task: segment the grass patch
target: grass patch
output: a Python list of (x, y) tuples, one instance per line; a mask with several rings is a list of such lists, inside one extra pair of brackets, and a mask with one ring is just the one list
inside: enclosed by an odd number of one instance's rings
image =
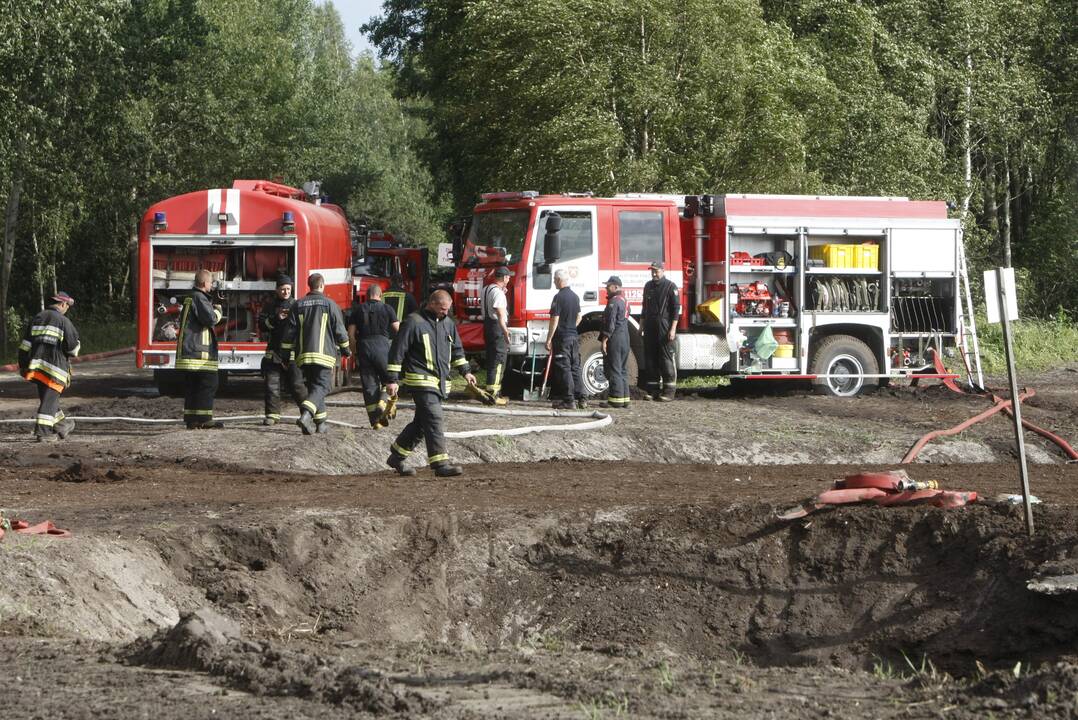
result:
[[(137, 330), (134, 320), (81, 320), (76, 317), (71, 317), (78, 332), (81, 345), (80, 355), (85, 355), (129, 347), (135, 344)], [(17, 362), (17, 347), (22, 337), (13, 338), (10, 347), (0, 350), (0, 365)]]
[[(1038, 371), (1064, 366), (1078, 358), (1078, 324), (1063, 314), (1053, 320), (1021, 319), (1011, 325), (1014, 347), (1014, 357), (1017, 370)], [(1007, 372), (1001, 323), (988, 325), (984, 317), (979, 316), (977, 320), (983, 371), (989, 375), (1001, 375)]]

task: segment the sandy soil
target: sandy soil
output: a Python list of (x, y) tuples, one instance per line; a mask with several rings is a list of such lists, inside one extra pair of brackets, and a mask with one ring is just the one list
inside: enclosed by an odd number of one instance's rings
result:
[[(758, 394), (701, 391), (671, 405), (639, 403), (602, 430), (451, 442), (451, 452), (468, 464), (464, 478), (439, 481), (426, 470), (408, 480), (381, 469), (390, 435), (336, 428), (328, 437), (303, 438), (294, 427), (237, 426), (214, 433), (132, 425), (82, 425), (67, 443), (30, 444), (24, 428), (7, 426), (0, 456), (0, 504), (6, 516), (52, 521), (75, 532), (70, 540), (12, 535), (0, 542), (0, 692), (33, 717), (339, 717), (526, 718), (1078, 717), (1078, 593), (1043, 594), (1029, 590), (1030, 580), (1078, 575), (1078, 468), (1042, 439), (1027, 436), (1037, 533), (1027, 539), (1020, 507), (999, 498), (1018, 491), (1011, 425), (1001, 416), (928, 448), (907, 470), (913, 478), (980, 493), (979, 503), (959, 509), (844, 507), (784, 523), (775, 514), (817, 493), (848, 472), (891, 468), (924, 432), (953, 425), (988, 407), (986, 400), (928, 387), (888, 389), (855, 401), (835, 401), (785, 387)], [(175, 417), (179, 401), (159, 397), (120, 358), (85, 366), (64, 405), (69, 415)], [(1029, 379), (1038, 394), (1024, 407), (1027, 418), (1073, 441), (1078, 434), (1078, 394), (1073, 367)], [(0, 377), (0, 418), (25, 417), (34, 407), (29, 385)], [(257, 383), (241, 379), (218, 400), (221, 414), (258, 413)], [(534, 420), (453, 414), (450, 429), (517, 426)], [(361, 409), (337, 405), (332, 417), (361, 423)]]

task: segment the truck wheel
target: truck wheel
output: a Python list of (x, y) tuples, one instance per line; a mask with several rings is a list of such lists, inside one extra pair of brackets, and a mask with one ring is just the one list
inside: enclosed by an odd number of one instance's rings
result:
[(860, 376), (879, 373), (876, 358), (867, 344), (856, 338), (845, 335), (833, 335), (822, 339), (816, 347), (810, 365), (812, 374), (834, 376), (812, 380), (816, 393), (838, 397), (853, 397), (865, 390), (876, 387), (878, 383), (875, 378), (865, 378)]
[[(609, 384), (603, 369), (603, 356), (598, 332), (592, 332), (582, 333), (580, 340), (581, 374), (587, 396), (597, 396), (607, 391)], [(636, 354), (630, 351), (627, 365), (628, 377), (628, 385), (630, 389), (636, 386), (638, 382), (639, 372)]]
[(179, 371), (173, 370), (163, 370), (159, 369), (153, 371), (154, 381), (160, 395), (165, 397), (182, 398), (185, 394), (185, 390), (182, 376)]

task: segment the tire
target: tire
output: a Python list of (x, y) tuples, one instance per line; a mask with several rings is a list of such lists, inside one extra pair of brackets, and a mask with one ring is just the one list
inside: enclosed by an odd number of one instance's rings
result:
[(182, 376), (179, 371), (158, 369), (153, 371), (154, 382), (161, 396), (176, 398), (182, 398), (185, 394), (185, 390)]
[[(580, 334), (580, 345), (581, 373), (586, 393), (590, 397), (594, 397), (606, 392), (609, 387), (609, 382), (606, 378), (603, 369), (603, 358), (601, 345), (598, 332), (593, 331)], [(628, 385), (630, 389), (637, 386), (639, 375), (638, 364), (635, 353), (630, 352), (627, 365), (628, 377)]]
[[(832, 335), (822, 339), (815, 348), (810, 366), (810, 373), (818, 375), (870, 375), (879, 373), (878, 364), (874, 354), (866, 343), (856, 338), (846, 335)], [(818, 394), (829, 395), (835, 397), (853, 397), (878, 385), (877, 378), (851, 377), (846, 379), (840, 378), (820, 378), (812, 381), (814, 389)]]

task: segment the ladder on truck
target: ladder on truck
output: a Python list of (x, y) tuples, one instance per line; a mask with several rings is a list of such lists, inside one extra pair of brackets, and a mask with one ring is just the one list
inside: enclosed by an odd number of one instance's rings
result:
[(981, 358), (967, 265), (963, 232), (958, 230), (958, 266), (960, 290), (964, 297), (958, 301), (959, 325), (957, 343), (967, 375), (968, 382), (971, 387), (980, 390), (984, 387)]

